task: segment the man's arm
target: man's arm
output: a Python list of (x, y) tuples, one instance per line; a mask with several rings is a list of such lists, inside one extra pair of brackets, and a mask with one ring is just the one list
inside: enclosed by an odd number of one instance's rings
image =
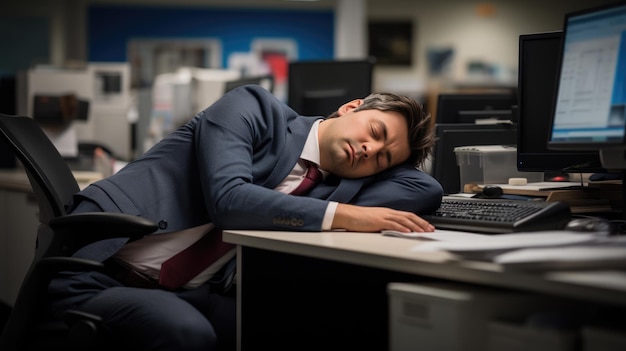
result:
[(408, 164), (403, 164), (384, 171), (374, 176), (371, 182), (368, 182), (349, 203), (355, 205), (379, 207), (386, 207), (404, 211), (412, 212), (418, 215), (433, 212), (440, 206), (443, 193), (443, 189), (439, 182), (431, 176), (423, 172)]
[(349, 204), (338, 204), (332, 226), (333, 229), (345, 229), (355, 231), (371, 231), (390, 230), (423, 232), (434, 230), (433, 226), (418, 216), (420, 214), (433, 212), (440, 205), (443, 193), (441, 185), (431, 176), (408, 165), (401, 165), (383, 172), (373, 177), (371, 182), (364, 186)]
[(404, 232), (430, 232), (434, 230), (433, 226), (422, 218), (411, 212), (395, 210), (390, 208), (382, 207), (370, 207), (345, 204), (338, 204), (332, 226), (332, 229), (343, 229), (351, 231), (368, 232), (375, 232), (385, 230), (394, 230)]

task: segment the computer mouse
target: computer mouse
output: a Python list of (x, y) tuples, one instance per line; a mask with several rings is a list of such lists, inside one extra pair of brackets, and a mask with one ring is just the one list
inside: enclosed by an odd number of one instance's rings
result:
[(621, 174), (613, 173), (593, 173), (589, 178), (590, 181), (594, 181), (613, 180), (617, 180), (622, 179), (622, 175)]
[(489, 199), (493, 199), (500, 198), (501, 197), (503, 193), (503, 189), (499, 186), (495, 185), (485, 185), (482, 190), (482, 196), (485, 198)]
[(587, 218), (576, 218), (569, 221), (565, 226), (564, 230), (579, 232), (600, 232), (609, 234), (613, 232), (614, 228), (613, 224), (608, 220), (602, 218), (592, 217)]

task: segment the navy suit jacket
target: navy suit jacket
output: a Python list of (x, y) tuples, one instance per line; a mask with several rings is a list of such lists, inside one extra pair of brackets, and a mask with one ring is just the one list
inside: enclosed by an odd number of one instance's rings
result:
[[(306, 196), (291, 196), (273, 190), (290, 172), (298, 160), (312, 124), (321, 117), (301, 116), (260, 86), (246, 86), (231, 91), (114, 175), (91, 185), (74, 196), (74, 205), (86, 198), (98, 204), (104, 211), (128, 213), (144, 217), (159, 223), (158, 233), (176, 231), (212, 222), (219, 228), (230, 229), (320, 231), (324, 214), (329, 201), (368, 206), (384, 206), (419, 214), (433, 211), (439, 206), (443, 192), (439, 183), (433, 178), (409, 165), (397, 166), (373, 176), (355, 179), (341, 179), (332, 176), (317, 186)], [(115, 245), (101, 259), (115, 252), (122, 245)]]

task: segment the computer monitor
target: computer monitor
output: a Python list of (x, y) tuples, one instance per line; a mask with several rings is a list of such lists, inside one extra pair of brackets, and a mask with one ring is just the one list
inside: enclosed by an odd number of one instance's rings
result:
[(626, 169), (625, 150), (626, 110), (626, 46), (626, 2), (567, 13), (565, 17), (557, 88), (548, 143), (548, 149), (599, 150), (602, 165), (609, 169)]
[(554, 175), (575, 172), (604, 172), (600, 164), (599, 152), (595, 151), (560, 150), (551, 150), (547, 148), (548, 137), (552, 115), (552, 106), (556, 90), (562, 33), (561, 31), (547, 32), (519, 35), (518, 95), (517, 118), (517, 167), (519, 171), (530, 172), (544, 172), (549, 178), (550, 172)]
[(372, 79), (374, 60), (343, 60), (321, 61), (295, 61), (289, 63), (288, 72), (288, 105), (302, 115), (311, 115), (326, 116), (337, 110), (338, 107), (349, 101), (367, 96), (372, 92)]
[(512, 108), (516, 103), (516, 95), (512, 92), (504, 92), (500, 93), (442, 93), (438, 95), (437, 103), (436, 120), (437, 123), (479, 123), (482, 121), (510, 121), (515, 122), (515, 117), (512, 113)]
[(460, 169), (456, 161), (456, 156), (454, 152), (454, 147), (476, 145), (516, 145), (517, 139), (517, 129), (515, 124), (489, 124), (485, 125), (470, 123), (461, 123), (441, 124), (437, 123), (435, 126), (435, 132), (437, 139), (433, 152), (432, 169), (433, 177), (439, 181), (443, 188), (445, 194), (452, 194), (462, 192), (460, 181)]

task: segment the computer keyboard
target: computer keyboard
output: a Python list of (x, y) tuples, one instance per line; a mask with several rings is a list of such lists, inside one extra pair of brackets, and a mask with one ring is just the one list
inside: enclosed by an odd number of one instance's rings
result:
[(561, 202), (543, 202), (501, 199), (484, 199), (462, 198), (445, 196), (439, 209), (431, 215), (423, 215), (422, 217), (430, 222), (438, 229), (448, 229), (493, 234), (500, 234), (524, 231), (555, 230), (563, 229), (565, 225), (571, 218), (570, 207)]

